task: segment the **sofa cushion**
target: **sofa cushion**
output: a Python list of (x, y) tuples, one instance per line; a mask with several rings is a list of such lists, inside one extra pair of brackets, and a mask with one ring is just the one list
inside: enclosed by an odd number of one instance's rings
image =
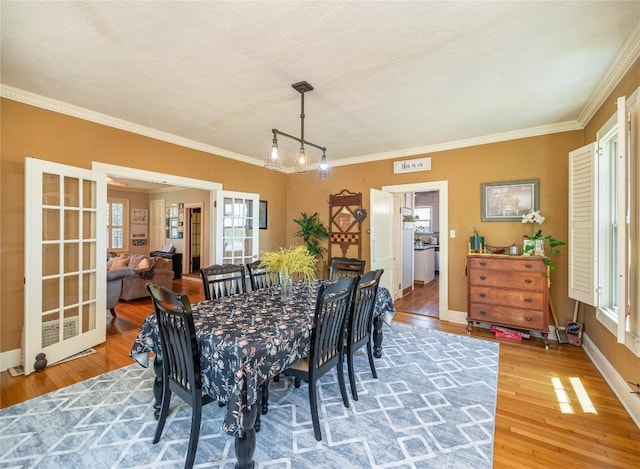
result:
[[(133, 254), (129, 256), (129, 260), (128, 267), (132, 269), (136, 269), (149, 268), (149, 265), (148, 256), (140, 254)], [(139, 267), (140, 263), (144, 260), (146, 260), (147, 266), (145, 267)]]
[(129, 263), (129, 259), (127, 258), (120, 257), (116, 257), (111, 259), (113, 260), (113, 261), (110, 268), (107, 269), (110, 270), (114, 270), (118, 269), (127, 268)]

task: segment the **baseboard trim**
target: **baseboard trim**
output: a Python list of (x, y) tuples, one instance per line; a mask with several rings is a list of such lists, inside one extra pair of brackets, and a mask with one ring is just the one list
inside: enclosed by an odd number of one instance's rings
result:
[(5, 352), (0, 353), (0, 370), (5, 371), (9, 369), (22, 364), (22, 355), (20, 347), (19, 349), (10, 350)]
[(587, 334), (583, 333), (582, 338), (582, 346), (585, 351), (591, 360), (615, 394), (636, 425), (640, 428), (640, 397), (630, 392), (630, 389), (623, 377), (617, 371), (590, 339)]
[(467, 324), (467, 312), (465, 311), (461, 311), (449, 310), (448, 313), (447, 317), (449, 322), (460, 324)]

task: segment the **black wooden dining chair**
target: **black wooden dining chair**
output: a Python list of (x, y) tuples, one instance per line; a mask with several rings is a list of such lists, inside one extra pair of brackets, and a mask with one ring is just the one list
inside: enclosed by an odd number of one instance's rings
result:
[(215, 401), (212, 397), (203, 392), (202, 388), (200, 364), (200, 353), (196, 338), (194, 325), (190, 302), (186, 295), (178, 294), (148, 282), (146, 287), (150, 294), (154, 308), (160, 333), (160, 342), (162, 349), (162, 369), (163, 381), (161, 412), (152, 444), (159, 442), (168, 414), (172, 391), (192, 407), (191, 427), (185, 464), (185, 468), (191, 468), (194, 464), (200, 430), (202, 406)]
[(354, 299), (347, 326), (347, 332), (345, 342), (345, 354), (347, 358), (348, 373), (352, 395), (353, 399), (357, 401), (358, 397), (356, 389), (356, 384), (354, 366), (354, 355), (357, 350), (365, 346), (367, 347), (367, 353), (370, 367), (374, 379), (378, 379), (373, 357), (372, 341), (373, 315), (378, 288), (383, 269), (379, 269), (370, 272), (360, 277), (354, 294)]
[(213, 265), (200, 269), (201, 278), (203, 282), (205, 298), (208, 300), (218, 299), (238, 294), (242, 294), (247, 292), (244, 266), (240, 264), (223, 264), (221, 265)]
[(329, 267), (329, 280), (333, 281), (342, 278), (364, 274), (365, 262), (367, 261), (353, 258), (339, 257), (335, 257), (331, 259)]
[(247, 263), (246, 266), (250, 281), (252, 291), (258, 290), (264, 288), (269, 288), (280, 284), (280, 279), (278, 273), (268, 272), (261, 266), (261, 260), (257, 260), (251, 263)]
[(311, 337), (311, 346), (309, 355), (286, 369), (283, 374), (294, 377), (294, 386), (299, 388), (301, 379), (309, 382), (309, 400), (315, 437), (318, 442), (322, 440), (318, 415), (316, 386), (317, 380), (335, 367), (337, 369), (339, 385), (344, 405), (349, 408), (343, 369), (343, 358), (345, 327), (345, 321), (351, 305), (356, 281), (356, 277), (349, 277), (329, 284), (320, 286), (316, 302), (314, 325)]

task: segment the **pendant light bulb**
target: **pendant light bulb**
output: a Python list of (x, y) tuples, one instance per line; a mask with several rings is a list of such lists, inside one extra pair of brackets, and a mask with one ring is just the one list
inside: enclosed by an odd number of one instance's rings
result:
[(329, 167), (326, 156), (324, 150), (317, 170), (317, 174), (320, 179), (327, 179), (329, 174)]
[(278, 143), (275, 134), (272, 143), (272, 147), (270, 151), (266, 154), (265, 161), (265, 167), (270, 169), (274, 169), (278, 170), (281, 169), (281, 159), (278, 148)]
[(301, 147), (300, 150), (299, 154), (295, 162), (295, 169), (297, 173), (305, 173), (307, 168), (306, 169), (307, 163), (307, 159), (304, 147)]

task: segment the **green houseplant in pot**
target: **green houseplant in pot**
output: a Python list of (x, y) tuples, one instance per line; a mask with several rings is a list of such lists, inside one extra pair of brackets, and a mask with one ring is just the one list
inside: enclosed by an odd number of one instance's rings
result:
[(302, 238), (310, 254), (311, 254), (319, 260), (323, 257), (323, 252), (327, 250), (319, 245), (321, 241), (328, 239), (329, 234), (327, 229), (318, 218), (318, 213), (316, 212), (309, 216), (305, 212), (301, 212), (301, 218), (293, 220), (300, 226), (300, 230), (293, 235), (296, 237)]

